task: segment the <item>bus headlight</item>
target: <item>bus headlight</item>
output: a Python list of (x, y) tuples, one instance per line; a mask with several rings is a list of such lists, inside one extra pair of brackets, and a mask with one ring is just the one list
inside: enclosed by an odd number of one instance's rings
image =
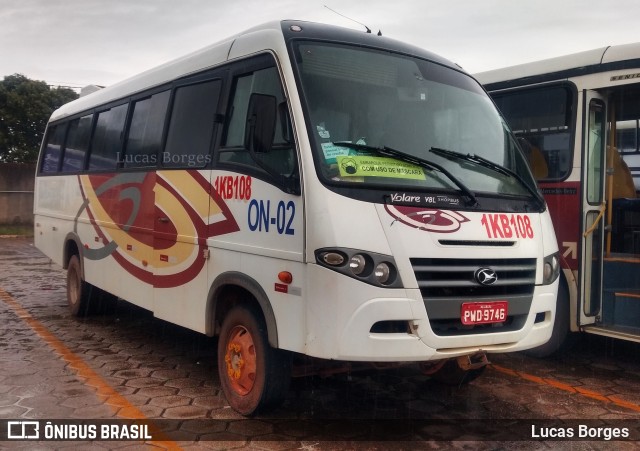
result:
[(387, 288), (402, 288), (402, 284), (393, 257), (386, 255), (345, 248), (324, 248), (315, 251), (316, 261), (320, 265), (361, 281), (373, 285)]
[(382, 285), (386, 285), (392, 277), (392, 270), (390, 265), (386, 262), (381, 262), (375, 267), (374, 271), (374, 275), (377, 281)]
[(364, 275), (367, 268), (367, 260), (365, 256), (361, 254), (356, 254), (350, 258), (349, 262), (349, 266), (352, 272), (357, 276)]
[(554, 282), (558, 278), (560, 270), (559, 253), (557, 252), (544, 258), (543, 267), (543, 284), (548, 285)]

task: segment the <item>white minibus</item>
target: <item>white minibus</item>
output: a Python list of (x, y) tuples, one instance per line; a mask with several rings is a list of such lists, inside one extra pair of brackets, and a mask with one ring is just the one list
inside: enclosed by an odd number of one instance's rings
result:
[(344, 362), (421, 362), (423, 371), (442, 378), (475, 377), (486, 363), (485, 353), (510, 352), (540, 345), (549, 339), (553, 324), (559, 271), (557, 242), (547, 208), (516, 140), (481, 85), (452, 62), (421, 49), (369, 33), (300, 21), (284, 21), (263, 25), (70, 103), (53, 112), (43, 141), (35, 189), (35, 244), (68, 272), (68, 301), (74, 314), (85, 314), (96, 294), (104, 291), (148, 310), (161, 319), (219, 339), (217, 361), (222, 387), (230, 406), (247, 416), (279, 403), (286, 394), (295, 355)]

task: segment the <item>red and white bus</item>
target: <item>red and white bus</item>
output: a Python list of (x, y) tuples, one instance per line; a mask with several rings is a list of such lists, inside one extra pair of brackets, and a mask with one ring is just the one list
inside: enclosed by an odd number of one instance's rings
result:
[(450, 373), (474, 377), (486, 362), (485, 353), (515, 351), (540, 345), (551, 337), (559, 270), (558, 247), (549, 213), (516, 141), (481, 85), (457, 66), (429, 52), (372, 34), (305, 22), (285, 21), (261, 26), (63, 106), (52, 114), (42, 147), (35, 189), (35, 240), (37, 247), (68, 271), (68, 301), (74, 314), (82, 314), (100, 289), (153, 312), (156, 317), (219, 338), (218, 367), (224, 392), (232, 408), (247, 415), (280, 401), (287, 392), (293, 354), (350, 362), (423, 362), (423, 370), (453, 379)]
[(559, 320), (551, 342), (532, 352), (541, 356), (557, 351), (569, 329), (640, 342), (640, 200), (637, 193), (640, 188), (640, 43), (609, 47), (477, 74), (477, 79), (483, 83), (528, 153), (532, 169), (551, 211), (561, 251), (563, 269), (557, 310)]

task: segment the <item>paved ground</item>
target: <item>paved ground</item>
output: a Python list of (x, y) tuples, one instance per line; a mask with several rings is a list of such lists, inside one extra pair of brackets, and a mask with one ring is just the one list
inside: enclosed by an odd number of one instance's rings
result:
[(481, 377), (464, 387), (447, 387), (426, 378), (412, 367), (295, 378), (286, 403), (274, 413), (249, 420), (239, 417), (227, 405), (220, 389), (215, 362), (215, 340), (155, 319), (147, 312), (120, 301), (113, 310), (81, 320), (69, 316), (66, 305), (64, 272), (36, 250), (28, 240), (0, 238), (0, 420), (68, 420), (71, 425), (83, 419), (136, 419), (169, 432), (146, 441), (42, 442), (0, 441), (0, 449), (73, 449), (142, 449), (146, 448), (221, 449), (241, 448), (260, 449), (542, 449), (560, 447), (578, 449), (637, 449), (637, 442), (619, 441), (614, 444), (595, 437), (563, 444), (556, 441), (504, 441), (530, 432), (533, 425), (541, 438), (549, 437), (549, 427), (576, 429), (582, 424), (595, 434), (598, 427), (628, 427), (633, 438), (640, 439), (640, 346), (593, 336), (583, 337), (570, 354), (556, 360), (538, 360), (518, 354), (490, 356), (492, 363)]

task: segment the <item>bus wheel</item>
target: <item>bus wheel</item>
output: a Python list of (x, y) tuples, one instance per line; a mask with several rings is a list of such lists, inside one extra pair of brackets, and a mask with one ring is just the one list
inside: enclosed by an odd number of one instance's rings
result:
[(77, 255), (74, 255), (70, 258), (67, 270), (67, 299), (70, 310), (73, 316), (79, 317), (86, 316), (89, 310), (89, 306), (90, 294), (93, 287), (83, 280), (81, 267), (79, 259)]
[(450, 359), (438, 370), (429, 377), (442, 384), (450, 386), (462, 386), (468, 384), (482, 375), (486, 368), (486, 365), (477, 368), (467, 369), (463, 369), (458, 363), (457, 359)]
[(291, 356), (284, 351), (272, 348), (268, 342), (265, 324), (261, 316), (252, 309), (244, 306), (236, 306), (228, 313), (223, 322), (218, 344), (218, 369), (223, 391), (231, 407), (239, 413), (248, 416), (277, 406), (283, 402), (289, 387), (291, 372)]

